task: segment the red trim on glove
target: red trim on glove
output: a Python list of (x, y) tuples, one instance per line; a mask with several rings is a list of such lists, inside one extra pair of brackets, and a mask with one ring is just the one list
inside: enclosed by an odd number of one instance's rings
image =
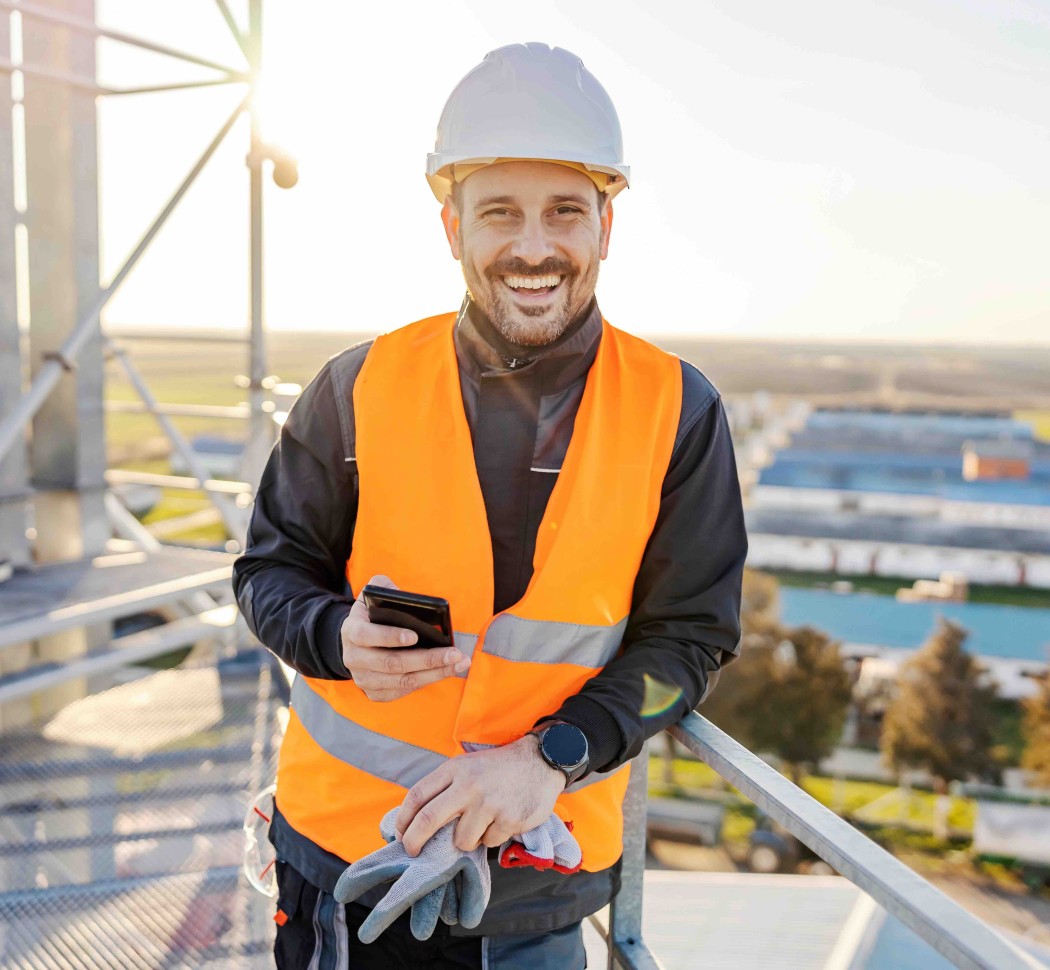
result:
[(556, 863), (552, 860), (532, 855), (521, 843), (512, 842), (500, 855), (499, 861), (500, 867), (507, 868), (531, 867), (540, 871), (551, 869), (563, 874), (573, 874), (581, 868), (582, 862), (576, 866), (571, 868)]
[(553, 860), (535, 856), (528, 852), (522, 844), (517, 842), (512, 842), (500, 855), (499, 862), (501, 867), (506, 868), (531, 867), (541, 871), (553, 867)]

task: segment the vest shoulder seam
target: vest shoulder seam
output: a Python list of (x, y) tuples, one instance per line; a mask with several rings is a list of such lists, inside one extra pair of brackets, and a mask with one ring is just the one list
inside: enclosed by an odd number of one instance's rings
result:
[(333, 393), (338, 411), (345, 463), (356, 461), (356, 430), (353, 409), (353, 388), (369, 351), (375, 339), (367, 339), (351, 346), (331, 358), (326, 365), (329, 370), (333, 388)]
[(678, 429), (671, 455), (677, 452), (682, 443), (692, 429), (714, 403), (720, 399), (720, 394), (702, 372), (693, 364), (680, 358), (683, 378), (682, 405)]

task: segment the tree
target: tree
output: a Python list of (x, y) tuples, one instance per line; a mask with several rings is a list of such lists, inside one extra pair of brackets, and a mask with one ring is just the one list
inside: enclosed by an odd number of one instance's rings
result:
[(779, 624), (779, 583), (772, 575), (745, 567), (742, 580), (741, 619), (742, 636), (746, 639), (750, 634), (768, 632)]
[(1045, 674), (1040, 678), (1037, 693), (1023, 700), (1025, 747), (1022, 757), (1022, 766), (1032, 774), (1037, 785), (1050, 786), (1050, 675)]
[(832, 751), (841, 734), (850, 701), (851, 690), (850, 677), (837, 642), (813, 627), (786, 628), (775, 626), (762, 633), (755, 633), (739, 659), (728, 667), (720, 684), (703, 711), (712, 721), (754, 750), (774, 753), (787, 763), (792, 780), (798, 783), (805, 767), (816, 765)]
[[(748, 686), (754, 678), (754, 651), (761, 648), (773, 630), (779, 631), (779, 584), (775, 576), (745, 567), (742, 583), (741, 610), (741, 653), (722, 671), (717, 685), (701, 708), (700, 712), (743, 743), (750, 744), (746, 721), (735, 714), (737, 710), (752, 707), (752, 702), (744, 699), (744, 695), (750, 698), (754, 694)], [(663, 745), (663, 783), (671, 788), (676, 784), (674, 772), (675, 742), (666, 734)], [(754, 697), (754, 703), (762, 704), (760, 699)], [(759, 672), (759, 685), (763, 678)], [(726, 675), (726, 669), (733, 672)]]
[(973, 777), (996, 779), (1000, 768), (993, 755), (996, 687), (987, 680), (987, 673), (963, 646), (968, 633), (963, 627), (939, 616), (937, 626), (925, 644), (911, 657), (901, 665), (896, 693), (888, 705), (884, 719), (881, 743), (884, 760), (896, 771), (923, 768), (934, 778), (939, 792), (947, 791), (948, 782)]

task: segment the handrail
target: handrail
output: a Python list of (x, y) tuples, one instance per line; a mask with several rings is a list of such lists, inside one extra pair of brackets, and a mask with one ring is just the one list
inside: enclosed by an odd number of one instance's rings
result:
[(58, 607), (43, 614), (7, 623), (0, 630), (0, 648), (71, 629), (146, 611), (186, 597), (191, 593), (219, 586), (227, 587), (232, 573), (232, 566), (225, 565), (137, 588), (129, 592), (120, 592)]
[(213, 492), (236, 496), (245, 495), (251, 497), (255, 491), (251, 483), (222, 479), (206, 479), (202, 481), (190, 476), (180, 476), (111, 468), (104, 473), (105, 480), (108, 485), (135, 484), (157, 486), (163, 488)]
[(643, 941), (642, 932), (642, 915), (646, 846), (646, 809), (648, 786), (648, 744), (634, 760), (624, 800), (623, 858), (620, 890), (610, 903), (608, 932), (602, 934), (608, 946), (608, 970), (662, 970), (662, 966)]
[(976, 970), (1006, 970), (1010, 968), (1040, 968), (1040, 964), (801, 789), (705, 718), (692, 712), (669, 729), (669, 733), (771, 817), (958, 967)]

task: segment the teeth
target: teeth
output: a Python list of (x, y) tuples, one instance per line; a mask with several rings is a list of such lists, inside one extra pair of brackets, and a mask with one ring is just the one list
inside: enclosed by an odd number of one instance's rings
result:
[(557, 286), (561, 280), (561, 276), (556, 274), (551, 274), (540, 277), (505, 276), (503, 279), (507, 286), (517, 289), (536, 289)]

